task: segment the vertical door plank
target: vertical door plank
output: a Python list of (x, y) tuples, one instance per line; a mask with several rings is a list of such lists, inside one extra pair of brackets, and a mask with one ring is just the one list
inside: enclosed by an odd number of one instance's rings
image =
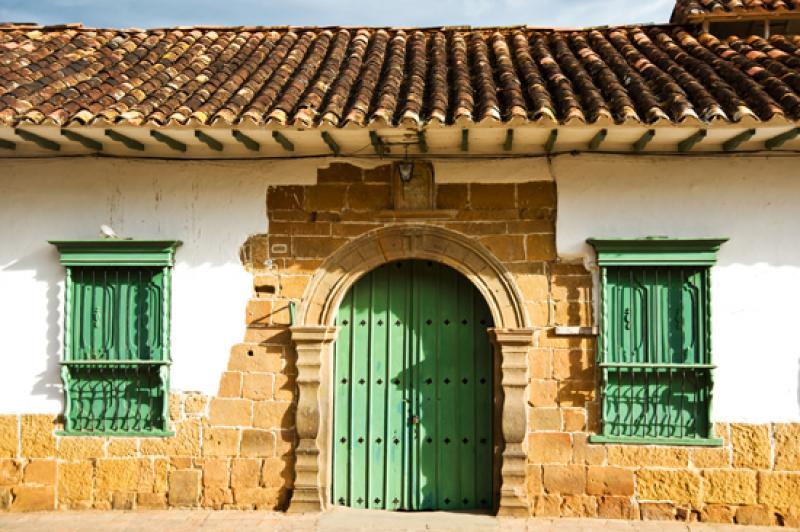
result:
[(337, 320), (337, 324), (340, 328), (335, 347), (334, 394), (334, 433), (332, 446), (333, 454), (333, 477), (332, 496), (334, 504), (345, 506), (351, 504), (349, 491), (350, 479), (350, 427), (351, 421), (350, 417), (351, 373), (350, 363), (352, 346), (352, 337), (354, 330), (352, 326), (353, 314), (353, 292), (351, 289), (346, 295), (339, 308)]
[(384, 265), (370, 274), (372, 287), (370, 328), (371, 326), (369, 369), (369, 389), (370, 399), (369, 403), (367, 444), (369, 457), (368, 498), (368, 507), (375, 509), (384, 509), (386, 501), (385, 495), (386, 429), (387, 408), (386, 395), (388, 386), (387, 379), (387, 345), (389, 324), (388, 299), (389, 265)]
[(474, 318), (475, 301), (476, 297), (474, 286), (462, 275), (456, 274), (455, 279), (457, 287), (457, 314), (452, 326), (456, 331), (456, 343), (453, 350), (457, 371), (454, 384), (457, 391), (458, 404), (454, 406), (457, 416), (457, 427), (458, 431), (456, 444), (459, 450), (460, 474), (460, 491), (457, 502), (460, 508), (476, 508), (476, 476), (478, 455), (477, 450), (478, 441), (476, 420), (485, 406), (483, 399), (476, 392), (476, 366), (481, 355), (475, 344), (477, 324)]
[(441, 473), (437, 484), (440, 508), (445, 509), (460, 508), (460, 486), (462, 481), (459, 465), (461, 460), (459, 427), (460, 417), (464, 415), (462, 407), (457, 401), (459, 380), (456, 354), (458, 333), (458, 276), (453, 270), (438, 265), (438, 283), (440, 290), (438, 297), (441, 311), (434, 322), (438, 327), (440, 332), (437, 348), (440, 372), (438, 381), (439, 413), (438, 420), (440, 449), (438, 467)]
[(407, 433), (406, 423), (409, 416), (408, 403), (408, 378), (406, 370), (410, 347), (408, 334), (411, 315), (410, 304), (411, 300), (410, 263), (405, 261), (389, 264), (389, 286), (388, 291), (390, 332), (387, 340), (388, 344), (387, 364), (390, 381), (387, 398), (387, 432), (386, 437), (387, 455), (385, 475), (386, 483), (386, 508), (395, 510), (402, 509), (409, 509), (405, 484), (409, 467), (404, 455), (406, 447)]
[(442, 293), (441, 286), (437, 277), (438, 266), (431, 262), (415, 261), (414, 276), (417, 315), (415, 330), (418, 338), (415, 363), (411, 369), (414, 374), (414, 394), (417, 400), (419, 423), (411, 429), (415, 435), (414, 451), (417, 458), (414, 476), (418, 486), (418, 494), (415, 498), (415, 509), (424, 510), (432, 510), (440, 507), (441, 502), (437, 497), (437, 490), (440, 486), (441, 472), (437, 468), (437, 449), (441, 449), (438, 439), (441, 424), (439, 416), (442, 406), (437, 399), (437, 383), (441, 372), (438, 366), (440, 350), (437, 341)]
[(474, 337), (474, 353), (476, 408), (475, 414), (476, 438), (476, 464), (475, 479), (477, 504), (472, 507), (490, 510), (493, 504), (493, 428), (493, 416), (494, 376), (493, 352), (487, 329), (494, 326), (488, 306), (480, 293), (473, 287), (472, 325), (470, 328)]
[(357, 508), (366, 508), (368, 499), (367, 483), (370, 473), (368, 457), (368, 430), (370, 396), (369, 392), (370, 322), (370, 307), (372, 296), (372, 287), (371, 276), (367, 276), (353, 287), (354, 308), (352, 325), (354, 329), (352, 355), (351, 420), (351, 506)]

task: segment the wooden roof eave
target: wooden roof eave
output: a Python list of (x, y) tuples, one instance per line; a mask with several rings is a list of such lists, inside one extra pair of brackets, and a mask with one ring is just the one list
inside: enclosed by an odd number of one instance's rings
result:
[[(738, 145), (735, 151), (766, 151), (765, 141), (785, 136), (786, 140), (780, 143), (781, 150), (800, 152), (800, 139), (790, 134), (800, 123), (777, 114), (766, 122), (743, 116), (739, 122), (716, 120), (709, 122), (691, 119), (675, 124), (662, 119), (648, 124), (630, 120), (620, 123), (604, 121), (589, 124), (574, 120), (567, 124), (546, 120), (509, 123), (469, 122), (445, 125), (435, 122), (421, 128), (374, 123), (367, 127), (339, 128), (332, 127), (299, 129), (288, 125), (283, 127), (243, 124), (236, 126), (207, 126), (175, 125), (157, 127), (153, 125), (103, 124), (61, 126), (24, 124), (17, 127), (0, 126), (0, 156), (27, 156), (102, 155), (122, 157), (191, 159), (218, 158), (279, 158), (313, 156), (374, 156), (370, 137), (371, 133), (385, 140), (393, 149), (385, 156), (400, 157), (407, 148), (395, 148), (392, 144), (406, 144), (410, 156), (434, 158), (439, 155), (467, 157), (494, 153), (498, 156), (535, 156), (547, 153), (584, 152), (634, 153), (632, 147), (651, 129), (655, 134), (638, 153), (679, 153), (678, 146), (692, 144), (691, 152), (722, 152), (724, 143), (749, 130), (756, 130), (755, 134)], [(20, 136), (19, 129), (59, 144), (60, 150), (47, 150), (30, 135)], [(250, 149), (233, 135), (233, 130), (240, 131), (259, 146), (257, 150)], [(122, 136), (144, 146), (143, 150), (129, 148), (134, 144), (121, 141)], [(686, 140), (697, 136), (698, 131), (706, 132), (696, 142), (686, 144)], [(468, 150), (462, 150), (464, 131), (468, 138)], [(597, 145), (596, 140), (602, 130), (602, 142)], [(425, 149), (420, 149), (420, 138), (424, 138)], [(508, 144), (509, 130), (514, 141)], [(555, 142), (550, 141), (555, 130)], [(108, 135), (109, 130), (119, 135)]]

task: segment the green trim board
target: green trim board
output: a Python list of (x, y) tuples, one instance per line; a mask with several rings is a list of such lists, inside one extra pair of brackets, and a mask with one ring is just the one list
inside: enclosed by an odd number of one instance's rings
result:
[(58, 249), (60, 256), (60, 262), (65, 266), (172, 266), (177, 248), (182, 245), (182, 241), (172, 240), (139, 240), (106, 239), (102, 240), (48, 241)]
[(598, 266), (643, 266), (648, 265), (671, 266), (713, 266), (717, 260), (717, 254), (722, 244), (729, 240), (725, 238), (683, 238), (648, 237), (634, 239), (612, 238), (590, 238), (586, 240), (597, 252)]
[[(149, 437), (153, 438), (174, 437), (176, 432), (172, 431), (153, 431), (149, 432), (125, 431), (107, 431), (102, 433), (103, 436), (120, 437)], [(98, 435), (79, 431), (58, 430), (54, 433), (58, 436), (77, 437), (95, 437)]]
[(588, 239), (599, 255), (601, 296), (598, 365), (601, 371), (602, 434), (591, 439), (597, 443), (664, 444), (669, 445), (717, 445), (710, 418), (714, 366), (711, 359), (710, 308), (711, 266), (716, 263), (717, 252), (726, 239), (690, 239), (642, 238), (636, 239)]
[(171, 275), (177, 241), (142, 241), (109, 239), (94, 241), (53, 241), (66, 268), (64, 348), (61, 373), (65, 392), (65, 435), (156, 436), (168, 434), (170, 310)]
[(589, 443), (600, 444), (620, 444), (643, 445), (691, 446), (704, 447), (719, 447), (723, 445), (724, 441), (718, 438), (688, 438), (684, 439), (676, 438), (648, 438), (626, 437), (618, 437), (599, 435), (591, 435), (589, 438)]

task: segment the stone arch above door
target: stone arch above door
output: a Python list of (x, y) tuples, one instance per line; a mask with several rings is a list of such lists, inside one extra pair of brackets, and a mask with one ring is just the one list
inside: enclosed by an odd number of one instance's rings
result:
[(448, 265), (461, 273), (475, 285), (487, 301), (498, 329), (530, 327), (525, 304), (512, 276), (498, 260), (478, 242), (454, 231), (435, 226), (421, 225), (398, 225), (372, 231), (341, 248), (323, 262), (307, 287), (298, 315), (298, 326), (311, 325), (332, 325), (339, 304), (347, 291), (360, 277), (384, 263), (404, 259), (420, 259), (433, 260)]
[(533, 342), (533, 333), (523, 299), (513, 277), (495, 257), (478, 242), (454, 231), (428, 225), (410, 224), (385, 227), (370, 232), (342, 247), (322, 262), (305, 291), (295, 325), (291, 327), (292, 339), (297, 352), (298, 384), (299, 391), (296, 426), (299, 440), (296, 452), (296, 480), (289, 512), (306, 512), (319, 511), (326, 507), (329, 486), (328, 469), (329, 463), (327, 433), (329, 418), (332, 343), (336, 340), (337, 328), (333, 325), (338, 306), (349, 289), (363, 275), (384, 263), (405, 259), (421, 259), (438, 261), (459, 271), (473, 283), (486, 300), (496, 327), (490, 331), (496, 354), (500, 359), (500, 380), (502, 388), (501, 429), (504, 447), (501, 460), (498, 514), (529, 516), (529, 503), (526, 487), (526, 463), (525, 440), (527, 429), (525, 393), (528, 381), (528, 351)]

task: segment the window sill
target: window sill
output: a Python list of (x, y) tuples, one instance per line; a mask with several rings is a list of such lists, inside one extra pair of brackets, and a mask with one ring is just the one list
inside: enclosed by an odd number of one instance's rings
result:
[(146, 438), (151, 437), (155, 438), (160, 437), (171, 437), (175, 436), (175, 432), (171, 431), (163, 431), (141, 432), (132, 431), (128, 432), (83, 432), (60, 430), (62, 431), (56, 431), (56, 436), (81, 437), (144, 437)]
[(723, 440), (719, 438), (659, 438), (637, 437), (603, 436), (605, 435), (593, 435), (589, 437), (589, 443), (593, 443), (641, 445), (681, 446), (715, 447), (719, 447), (723, 446)]

